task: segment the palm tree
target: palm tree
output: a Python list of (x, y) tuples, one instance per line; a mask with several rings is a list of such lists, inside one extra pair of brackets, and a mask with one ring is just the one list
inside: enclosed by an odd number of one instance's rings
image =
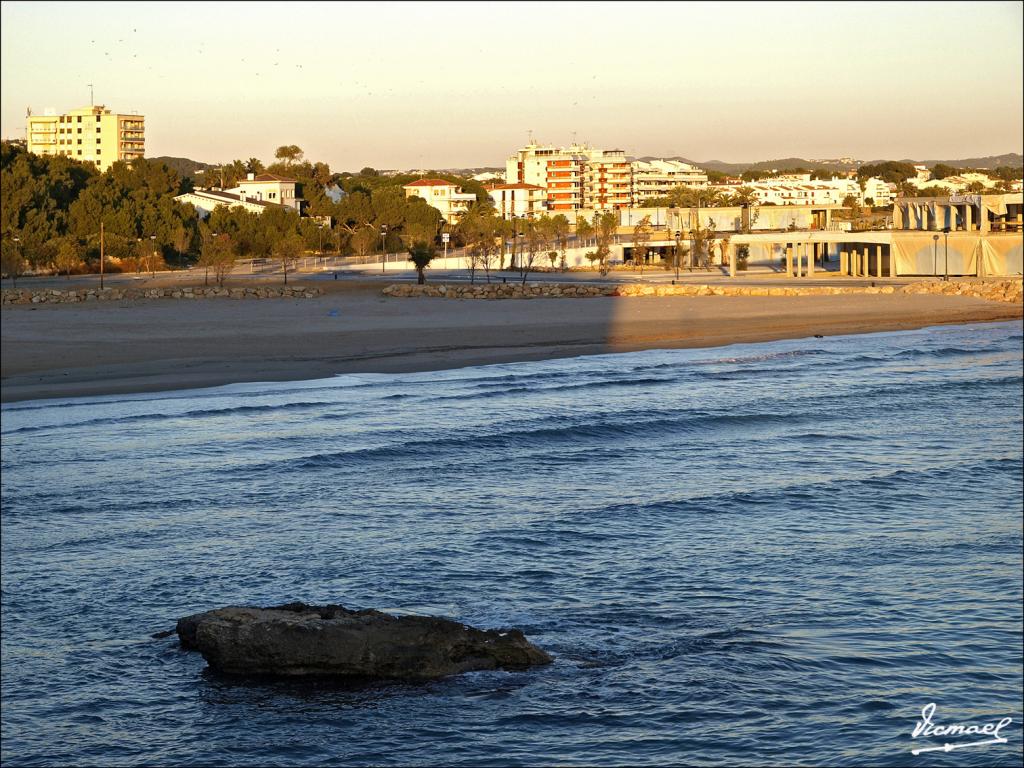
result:
[(424, 241), (417, 241), (408, 248), (408, 252), (411, 260), (416, 268), (418, 277), (418, 284), (425, 284), (425, 279), (424, 270), (436, 256), (436, 248), (431, 244)]

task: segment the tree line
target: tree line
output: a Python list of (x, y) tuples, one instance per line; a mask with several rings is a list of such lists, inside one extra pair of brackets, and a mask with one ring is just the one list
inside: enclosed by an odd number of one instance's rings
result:
[[(262, 214), (249, 213), (241, 207), (218, 207), (202, 222), (193, 206), (177, 202), (174, 196), (193, 190), (193, 179), (181, 176), (162, 162), (143, 159), (116, 163), (102, 174), (92, 165), (62, 156), (42, 156), (29, 153), (20, 142), (0, 142), (0, 176), (3, 272), (16, 275), (27, 269), (68, 274), (99, 270), (101, 223), (104, 258), (108, 269), (151, 270), (171, 265), (218, 264), (215, 273), (225, 270), (225, 261), (237, 257), (278, 257), (284, 253), (309, 251), (364, 254), (380, 249), (396, 252), (415, 242), (435, 243), (445, 225), (440, 213), (418, 197), (406, 198), (401, 186), (419, 177), (411, 174), (385, 177), (368, 167), (359, 173), (333, 173), (327, 163), (307, 161), (298, 145), (284, 145), (275, 151), (275, 162), (266, 165), (256, 157), (204, 169), (202, 185), (227, 189), (237, 185), (248, 174), (270, 173), (295, 179), (309, 217), (330, 217), (330, 226), (321, 225), (329, 219), (300, 217), (296, 211), (267, 207)], [(481, 183), (441, 173), (432, 173), (475, 193), (481, 206), (490, 201)], [(448, 227), (457, 242), (462, 234)]]

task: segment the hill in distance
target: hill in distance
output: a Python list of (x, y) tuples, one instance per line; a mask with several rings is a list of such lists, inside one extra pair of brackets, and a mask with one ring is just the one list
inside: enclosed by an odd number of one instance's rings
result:
[[(638, 159), (642, 160), (663, 159), (679, 160), (707, 170), (713, 170), (733, 175), (737, 175), (747, 170), (764, 170), (794, 168), (805, 168), (809, 170), (854, 170), (864, 164), (876, 164), (887, 160), (858, 161), (853, 163), (829, 163), (815, 162), (801, 158), (793, 157), (745, 163), (730, 163), (716, 160), (702, 161), (695, 161), (680, 156), (668, 158), (658, 158), (647, 156)], [(897, 161), (906, 163), (933, 166), (940, 163), (957, 168), (985, 168), (992, 169), (1003, 166), (1020, 167), (1024, 164), (1024, 156), (1018, 153), (1009, 153), (1000, 155), (952, 160), (925, 160), (903, 159)]]
[(217, 167), (215, 165), (192, 160), (187, 158), (165, 156), (148, 158), (165, 164), (177, 173), (180, 178), (194, 178), (197, 171), (213, 167)]

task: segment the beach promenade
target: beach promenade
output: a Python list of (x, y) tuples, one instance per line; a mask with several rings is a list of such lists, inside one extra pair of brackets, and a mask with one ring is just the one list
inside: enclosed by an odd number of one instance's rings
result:
[(408, 372), (517, 361), (664, 348), (706, 347), (781, 339), (901, 330), (944, 324), (1020, 319), (1022, 306), (959, 296), (885, 294), (828, 296), (682, 296), (627, 298), (548, 299), (532, 301), (455, 301), (425, 298), (388, 298), (380, 293), (386, 282), (371, 280), (319, 280), (305, 283), (325, 291), (315, 298), (244, 301), (216, 299), (90, 302), (86, 304), (5, 306), (2, 311), (2, 401), (83, 396), (215, 386), (239, 382), (311, 379), (353, 372)]

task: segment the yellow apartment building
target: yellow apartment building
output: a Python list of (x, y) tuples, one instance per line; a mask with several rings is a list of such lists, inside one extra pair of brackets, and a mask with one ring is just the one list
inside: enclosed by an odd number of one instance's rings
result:
[(117, 114), (100, 105), (75, 109), (63, 114), (32, 115), (30, 110), (27, 117), (26, 136), (28, 151), (38, 155), (57, 155), (95, 164), (101, 172), (106, 171), (115, 161), (122, 160), (128, 161), (144, 157), (144, 116), (133, 114)]

